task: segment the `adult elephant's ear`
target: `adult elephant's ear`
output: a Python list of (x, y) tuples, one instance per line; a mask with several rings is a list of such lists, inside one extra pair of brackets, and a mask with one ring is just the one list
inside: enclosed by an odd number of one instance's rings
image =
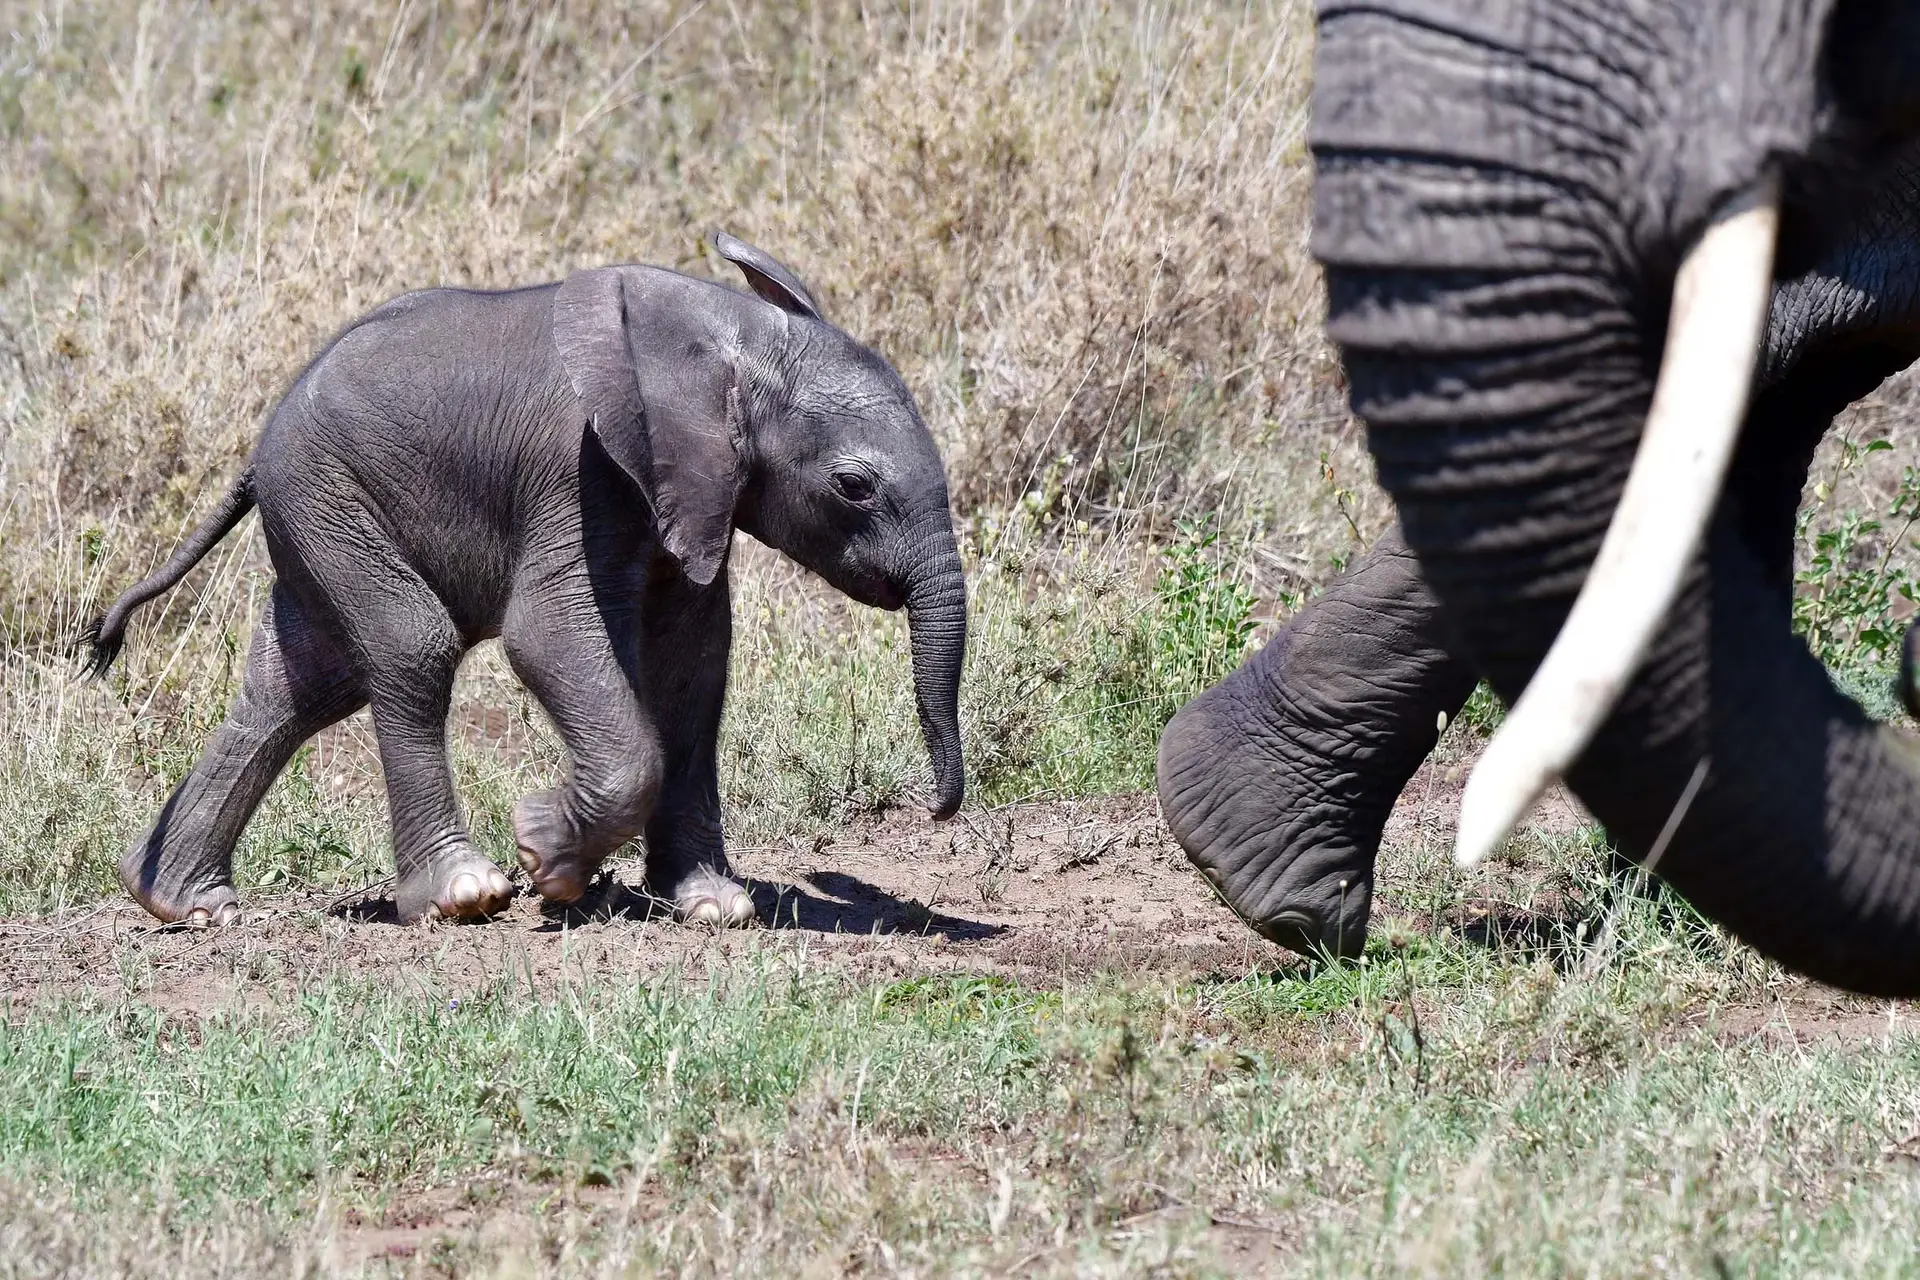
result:
[(712, 308), (691, 292), (701, 286), (680, 276), (643, 268), (611, 267), (578, 272), (560, 284), (552, 308), (554, 340), (569, 379), (604, 450), (635, 483), (651, 506), (661, 541), (691, 581), (703, 586), (712, 582), (726, 558), (743, 472), (739, 443), (744, 428), (734, 352), (723, 327), (710, 323)]
[(713, 246), (720, 255), (740, 269), (748, 284), (758, 296), (790, 313), (823, 320), (819, 307), (808, 289), (790, 269), (767, 253), (724, 232), (716, 232), (712, 239)]

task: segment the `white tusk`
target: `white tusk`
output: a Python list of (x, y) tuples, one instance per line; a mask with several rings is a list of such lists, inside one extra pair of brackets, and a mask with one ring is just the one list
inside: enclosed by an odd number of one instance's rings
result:
[(1593, 567), (1559, 635), (1469, 778), (1461, 804), (1454, 857), (1462, 867), (1477, 864), (1503, 841), (1540, 795), (1573, 764), (1621, 696), (1673, 602), (1713, 510), (1742, 424), (1753, 368), (1768, 313), (1779, 207), (1778, 178), (1769, 176), (1710, 224), (1682, 263), (1676, 278), (1662, 367), (1633, 466)]

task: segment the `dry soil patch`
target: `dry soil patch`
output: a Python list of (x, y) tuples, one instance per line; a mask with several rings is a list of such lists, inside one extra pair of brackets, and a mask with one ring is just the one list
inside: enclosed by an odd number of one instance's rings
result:
[[(1021, 804), (935, 824), (916, 811), (896, 810), (828, 840), (735, 850), (736, 867), (752, 881), (763, 927), (722, 932), (676, 923), (638, 890), (639, 865), (620, 862), (580, 907), (556, 912), (523, 894), (504, 915), (483, 924), (399, 926), (381, 885), (345, 892), (310, 891), (251, 897), (241, 924), (214, 931), (158, 927), (132, 902), (117, 899), (48, 917), (0, 922), (0, 997), (17, 1007), (61, 996), (132, 994), (164, 1010), (193, 1016), (276, 1004), (294, 990), (337, 976), (418, 989), (423, 997), (450, 998), (509, 979), (541, 993), (573, 981), (620, 981), (676, 968), (697, 979), (755, 953), (878, 979), (953, 972), (991, 973), (1037, 982), (1113, 971), (1221, 981), (1306, 963), (1251, 933), (1221, 904), (1167, 836), (1152, 795)], [(1704, 1010), (1687, 1022), (1728, 1042), (1758, 1038), (1785, 1044), (1864, 1040), (1907, 1031), (1908, 1010), (1794, 983), (1765, 1005)], [(1389, 825), (1388, 844), (1448, 840), (1465, 766), (1443, 762), (1415, 777)], [(1587, 820), (1574, 801), (1557, 792), (1529, 820), (1537, 831), (1571, 831)], [(1477, 939), (1473, 918), (1487, 909), (1470, 897), (1437, 926)], [(1553, 902), (1521, 903), (1534, 921), (1556, 919)], [(1389, 894), (1377, 906), (1398, 927), (1426, 927), (1397, 914)], [(1514, 939), (1490, 929), (1489, 944)]]
[(482, 924), (400, 927), (380, 885), (347, 893), (313, 891), (250, 896), (241, 924), (217, 931), (160, 928), (130, 901), (113, 900), (56, 916), (0, 923), (0, 990), (16, 1001), (132, 989), (162, 1008), (193, 1014), (267, 997), (262, 989), (343, 974), (455, 994), (512, 975), (538, 989), (580, 978), (607, 979), (677, 967), (697, 973), (756, 951), (770, 950), (877, 974), (968, 970), (1036, 977), (1129, 967), (1183, 975), (1249, 971), (1292, 962), (1288, 956), (1245, 929), (1214, 897), (1165, 835), (1151, 795), (1023, 805), (936, 825), (912, 810), (891, 812), (828, 841), (736, 850), (736, 865), (752, 882), (764, 927), (721, 932), (675, 923), (638, 890), (639, 866), (623, 862), (576, 908), (556, 912), (523, 894), (504, 915)]

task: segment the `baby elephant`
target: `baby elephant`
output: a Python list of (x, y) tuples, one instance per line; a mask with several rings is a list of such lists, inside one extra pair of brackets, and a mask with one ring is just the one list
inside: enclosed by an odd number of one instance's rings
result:
[(714, 247), (743, 272), (756, 297), (656, 267), (616, 266), (582, 271), (558, 283), (493, 293), (447, 288), (402, 295), (349, 326), (309, 365), (271, 415), (245, 474), (162, 569), (121, 596), (87, 634), (95, 675), (116, 657), (131, 611), (172, 587), (256, 505), (278, 581), (255, 632), (239, 697), (204, 755), (120, 864), (124, 883), (160, 920), (223, 924), (238, 915), (230, 852), (263, 795), (303, 740), (370, 703), (388, 790), (402, 919), (487, 916), (508, 904), (510, 883), (472, 844), (450, 776), (445, 726), (456, 668), (466, 650), (492, 636), (556, 725), (572, 761), (564, 786), (523, 796), (513, 813), (520, 861), (545, 899), (574, 901), (608, 853), (644, 828), (649, 888), (686, 918), (718, 924), (750, 921), (754, 903), (730, 873), (722, 838), (715, 758), (731, 636), (726, 564), (735, 527), (790, 556), (863, 604), (908, 611), (919, 718), (934, 770), (933, 815), (951, 816), (964, 792), (956, 699), (965, 643), (965, 592), (941, 459), (906, 386), (886, 361), (825, 321), (807, 288), (770, 255), (722, 234)]

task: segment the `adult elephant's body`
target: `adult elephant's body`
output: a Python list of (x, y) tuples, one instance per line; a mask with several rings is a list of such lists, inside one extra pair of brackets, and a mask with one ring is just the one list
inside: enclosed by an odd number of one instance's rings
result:
[[(1910, 18), (1867, 5), (1323, 4), (1315, 102), (1316, 250), (1327, 267), (1330, 333), (1343, 349), (1354, 401), (1418, 567), (1412, 627), (1460, 665), (1425, 659), (1426, 681), (1349, 729), (1383, 765), (1360, 769), (1364, 785), (1397, 793), (1411, 753), (1475, 672), (1516, 700), (1555, 640), (1609, 526), (1648, 414), (1676, 266), (1717, 210), (1781, 177), (1786, 191), (1772, 331), (1737, 453), (1699, 555), (1637, 675), (1568, 778), (1629, 854), (1646, 856), (1704, 760), (1709, 766), (1659, 866), (1697, 905), (1767, 952), (1825, 979), (1869, 991), (1920, 991), (1920, 784), (1908, 748), (1839, 695), (1788, 629), (1793, 514), (1811, 453), (1832, 415), (1918, 351), (1911, 174), (1894, 153), (1918, 120), (1920, 52)], [(1193, 765), (1162, 750), (1161, 780), (1177, 835), (1256, 924), (1273, 914), (1241, 852), (1207, 839), (1188, 811)], [(1200, 723), (1261, 716), (1209, 694), (1192, 711)], [(1312, 779), (1288, 803), (1325, 805), (1326, 785)], [(1364, 609), (1364, 574), (1330, 593)], [(1299, 852), (1267, 841), (1257, 855), (1290, 864)]]

